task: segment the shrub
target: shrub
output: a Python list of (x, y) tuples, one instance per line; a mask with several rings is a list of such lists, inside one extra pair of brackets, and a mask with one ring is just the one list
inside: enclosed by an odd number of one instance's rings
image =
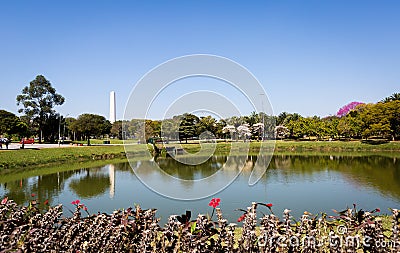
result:
[[(238, 222), (243, 222), (242, 228), (236, 228), (236, 224), (230, 223), (224, 218), (216, 198), (209, 203), (218, 218), (213, 222), (213, 216), (199, 215), (192, 221), (190, 210), (182, 215), (172, 215), (162, 228), (156, 215), (156, 209), (143, 210), (138, 206), (124, 210), (117, 210), (110, 214), (103, 213), (89, 214), (87, 207), (78, 200), (71, 202), (75, 207), (70, 217), (63, 217), (63, 205), (49, 206), (42, 212), (37, 207), (38, 203), (34, 200), (26, 206), (19, 206), (14, 202), (5, 198), (0, 205), (0, 251), (45, 252), (356, 252), (360, 250), (367, 252), (400, 252), (399, 229), (400, 217), (398, 209), (392, 209), (392, 218), (376, 215), (380, 210), (367, 211), (357, 210), (355, 206), (340, 212), (335, 216), (327, 216), (326, 214), (314, 215), (305, 212), (299, 221), (294, 220), (290, 210), (286, 209), (281, 220), (272, 211), (272, 204), (254, 203), (245, 210), (239, 209), (244, 213), (239, 217)], [(264, 214), (258, 223), (257, 209), (261, 207), (267, 207), (271, 213)], [(385, 218), (388, 223), (385, 229), (384, 222)]]

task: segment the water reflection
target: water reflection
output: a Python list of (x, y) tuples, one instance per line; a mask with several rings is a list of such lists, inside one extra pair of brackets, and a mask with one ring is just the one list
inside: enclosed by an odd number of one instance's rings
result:
[(288, 179), (310, 177), (318, 172), (327, 171), (335, 171), (340, 173), (348, 182), (357, 186), (373, 188), (377, 190), (383, 195), (389, 195), (400, 200), (400, 164), (398, 159), (394, 158), (378, 156), (357, 157), (347, 156), (274, 156), (269, 168), (273, 170), (280, 170), (279, 173), (283, 175)]
[[(302, 211), (328, 211), (334, 208), (342, 208), (355, 202), (365, 209), (372, 209), (379, 206), (383, 210), (389, 207), (398, 208), (400, 201), (400, 164), (399, 159), (381, 156), (338, 156), (276, 155), (272, 159), (267, 171), (257, 185), (248, 187), (248, 179), (257, 160), (257, 156), (241, 157), (234, 157), (229, 160), (223, 156), (214, 156), (202, 165), (190, 166), (185, 166), (172, 159), (161, 158), (156, 161), (164, 173), (157, 172), (151, 169), (151, 165), (155, 161), (140, 161), (133, 163), (134, 167), (160, 187), (174, 191), (200, 191), (193, 186), (191, 181), (208, 177), (217, 173), (221, 173), (213, 180), (221, 180), (222, 177), (236, 173), (241, 170), (240, 164), (245, 164), (241, 174), (228, 188), (217, 195), (223, 199), (222, 207), (227, 218), (235, 219), (237, 215), (233, 210), (247, 206), (251, 201), (264, 202), (273, 202), (276, 209), (290, 208), (298, 211), (299, 216)], [(21, 205), (32, 199), (31, 192), (42, 204), (47, 198), (51, 204), (62, 203), (67, 206), (73, 199), (81, 199), (94, 211), (105, 211), (110, 212), (115, 209), (131, 206), (135, 203), (139, 203), (147, 208), (154, 207), (159, 209), (159, 213), (164, 219), (170, 214), (182, 212), (188, 208), (196, 212), (206, 212), (208, 207), (208, 199), (188, 202), (167, 199), (149, 190), (137, 179), (132, 169), (128, 163), (120, 163), (93, 168), (84, 168), (76, 170), (24, 178), (23, 173), (20, 180), (4, 182), (0, 177), (0, 198), (7, 196)], [(172, 185), (169, 176), (184, 179), (181, 183)]]

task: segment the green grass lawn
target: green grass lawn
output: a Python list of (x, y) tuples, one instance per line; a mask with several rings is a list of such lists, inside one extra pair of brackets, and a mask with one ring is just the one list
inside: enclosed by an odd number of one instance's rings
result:
[(104, 156), (105, 159), (120, 158), (125, 156), (124, 147), (122, 146), (92, 146), (52, 148), (44, 148), (39, 150), (31, 149), (0, 151), (0, 168), (4, 169), (8, 169), (24, 167), (27, 168), (31, 166), (45, 166), (53, 164), (67, 163), (77, 161), (84, 161), (96, 159), (99, 159), (99, 156)]
[[(103, 144), (105, 140), (106, 141), (110, 141), (110, 144), (123, 144), (123, 140), (115, 139), (90, 139), (90, 143), (93, 145), (99, 144)], [(72, 143), (76, 143), (87, 144), (87, 141), (75, 141)]]

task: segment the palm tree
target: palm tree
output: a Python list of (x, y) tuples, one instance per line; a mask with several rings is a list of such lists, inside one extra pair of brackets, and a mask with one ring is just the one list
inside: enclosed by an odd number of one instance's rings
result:
[(400, 93), (394, 93), (390, 96), (385, 98), (386, 99), (381, 100), (381, 102), (386, 103), (388, 102), (400, 100)]
[(400, 100), (400, 93), (393, 93), (390, 97), (392, 101)]

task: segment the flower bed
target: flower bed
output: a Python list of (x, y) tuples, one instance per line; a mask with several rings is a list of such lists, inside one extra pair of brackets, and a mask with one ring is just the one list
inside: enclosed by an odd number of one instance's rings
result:
[[(0, 252), (12, 251), (33, 252), (360, 252), (400, 252), (399, 231), (400, 216), (397, 209), (392, 209), (392, 218), (385, 218), (376, 214), (381, 210), (366, 211), (357, 210), (355, 205), (341, 212), (336, 212), (338, 216), (329, 216), (322, 214), (315, 216), (305, 212), (299, 221), (295, 221), (288, 210), (284, 211), (283, 218), (279, 219), (272, 211), (272, 204), (254, 203), (246, 209), (237, 209), (243, 213), (237, 220), (243, 226), (237, 229), (237, 224), (228, 222), (223, 216), (218, 198), (211, 200), (209, 206), (213, 208), (212, 215), (199, 215), (192, 221), (189, 210), (183, 215), (170, 216), (166, 225), (160, 226), (155, 209), (143, 210), (138, 206), (124, 210), (117, 210), (110, 214), (101, 213), (90, 214), (85, 205), (78, 200), (72, 202), (74, 209), (70, 217), (63, 217), (63, 205), (49, 206), (46, 211), (40, 211), (36, 200), (31, 201), (28, 206), (20, 206), (5, 197), (0, 204)], [(270, 214), (265, 214), (258, 220), (257, 215), (257, 208), (267, 208)], [(213, 220), (214, 210), (217, 217)]]

